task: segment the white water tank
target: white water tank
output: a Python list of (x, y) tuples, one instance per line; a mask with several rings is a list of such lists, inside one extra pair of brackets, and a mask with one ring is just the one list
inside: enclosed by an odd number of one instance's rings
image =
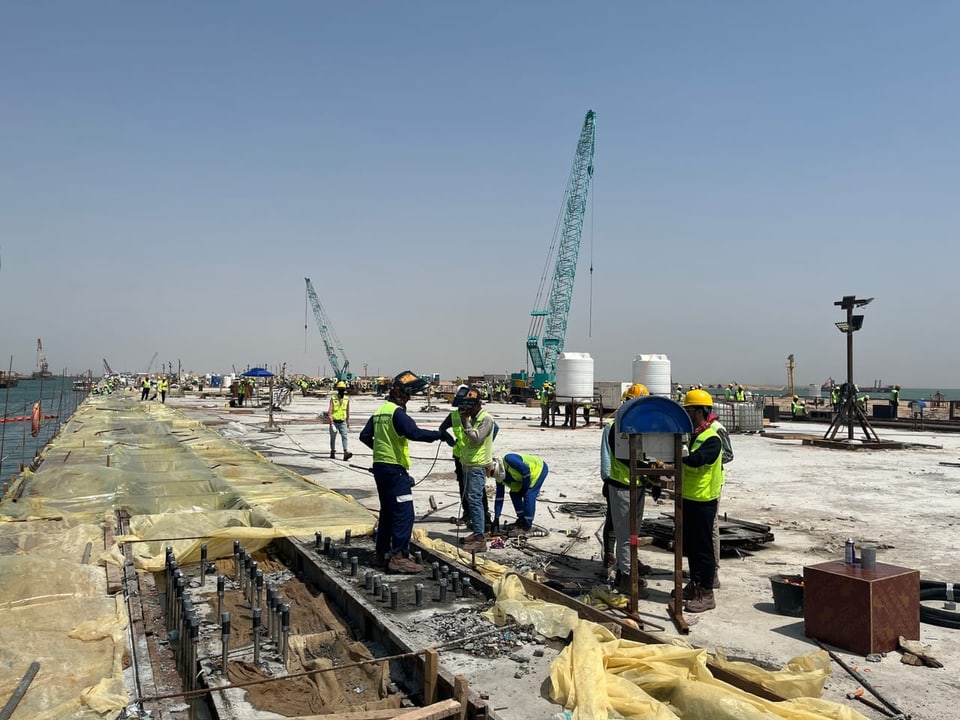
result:
[(652, 395), (667, 397), (671, 397), (672, 393), (671, 386), (671, 364), (666, 355), (658, 354), (642, 354), (636, 356), (633, 362), (632, 376), (633, 382), (644, 384)]
[(589, 353), (569, 352), (562, 352), (557, 360), (555, 377), (556, 381), (556, 395), (558, 399), (592, 399), (594, 387), (594, 362)]

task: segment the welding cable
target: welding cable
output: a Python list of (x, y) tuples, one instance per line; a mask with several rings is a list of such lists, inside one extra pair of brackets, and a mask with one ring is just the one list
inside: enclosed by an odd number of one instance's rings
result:
[[(938, 581), (920, 580), (920, 600), (942, 600), (950, 602), (960, 602), (960, 583), (949, 583)], [(960, 629), (960, 611), (942, 609), (930, 607), (920, 604), (920, 620), (925, 623), (953, 629)]]

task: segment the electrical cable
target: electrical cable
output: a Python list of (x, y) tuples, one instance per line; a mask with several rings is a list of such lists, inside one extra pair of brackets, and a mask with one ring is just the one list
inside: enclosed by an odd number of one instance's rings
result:
[[(938, 581), (920, 580), (920, 600), (942, 600), (950, 602), (960, 602), (960, 583), (949, 583)], [(925, 623), (953, 629), (960, 629), (960, 611), (949, 610), (930, 607), (920, 604), (920, 620)]]

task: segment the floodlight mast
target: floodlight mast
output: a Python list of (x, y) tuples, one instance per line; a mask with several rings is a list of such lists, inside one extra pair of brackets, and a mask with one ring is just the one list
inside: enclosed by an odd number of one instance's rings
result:
[(853, 380), (853, 333), (861, 329), (863, 322), (863, 315), (853, 315), (853, 309), (869, 304), (874, 298), (857, 298), (851, 295), (842, 297), (840, 301), (835, 301), (834, 305), (840, 307), (846, 311), (846, 321), (834, 323), (838, 329), (846, 335), (847, 353), (847, 373), (846, 390), (840, 400), (840, 407), (824, 437), (828, 439), (834, 439), (842, 420), (846, 419), (848, 440), (852, 441), (854, 437), (854, 415), (858, 419), (867, 439), (879, 440), (857, 402), (855, 386)]

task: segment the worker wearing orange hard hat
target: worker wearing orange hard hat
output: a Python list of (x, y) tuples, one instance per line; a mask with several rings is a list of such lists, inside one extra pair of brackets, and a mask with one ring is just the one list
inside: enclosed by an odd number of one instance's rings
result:
[[(616, 457), (614, 452), (615, 434), (612, 430), (614, 423), (612, 419), (604, 425), (601, 437), (600, 460), (600, 472), (603, 483), (603, 494), (607, 502), (607, 514), (604, 529), (605, 563), (613, 568), (616, 587), (622, 592), (628, 593), (631, 574), (630, 555), (630, 475), (628, 466)], [(621, 403), (651, 395), (643, 384), (636, 383), (626, 388), (621, 397)], [(638, 527), (642, 522), (644, 504), (645, 488), (640, 486), (636, 511)], [(647, 596), (646, 581), (639, 577), (638, 596), (641, 600)], [(648, 575), (651, 568), (638, 560), (638, 576)], [(612, 530), (613, 544), (607, 540)], [(659, 487), (656, 492), (659, 497)]]
[(713, 398), (707, 391), (694, 389), (685, 394), (683, 404), (693, 426), (688, 453), (682, 457), (683, 467), (682, 488), (683, 536), (682, 541), (684, 552), (688, 559), (690, 582), (683, 589), (686, 611), (695, 613), (714, 609), (716, 605), (713, 589), (716, 571), (713, 537), (719, 499), (724, 481), (722, 441), (712, 418)]
[(418, 573), (424, 568), (409, 557), (409, 545), (414, 523), (414, 514), (412, 490), (414, 483), (408, 472), (410, 465), (409, 441), (422, 442), (434, 442), (442, 438), (439, 431), (419, 428), (405, 409), (411, 397), (426, 388), (429, 383), (408, 370), (397, 375), (391, 383), (387, 400), (372, 415), (360, 433), (359, 440), (373, 450), (373, 473), (377, 488), (380, 504), (375, 551), (375, 564), (385, 564), (389, 571), (403, 573)]

